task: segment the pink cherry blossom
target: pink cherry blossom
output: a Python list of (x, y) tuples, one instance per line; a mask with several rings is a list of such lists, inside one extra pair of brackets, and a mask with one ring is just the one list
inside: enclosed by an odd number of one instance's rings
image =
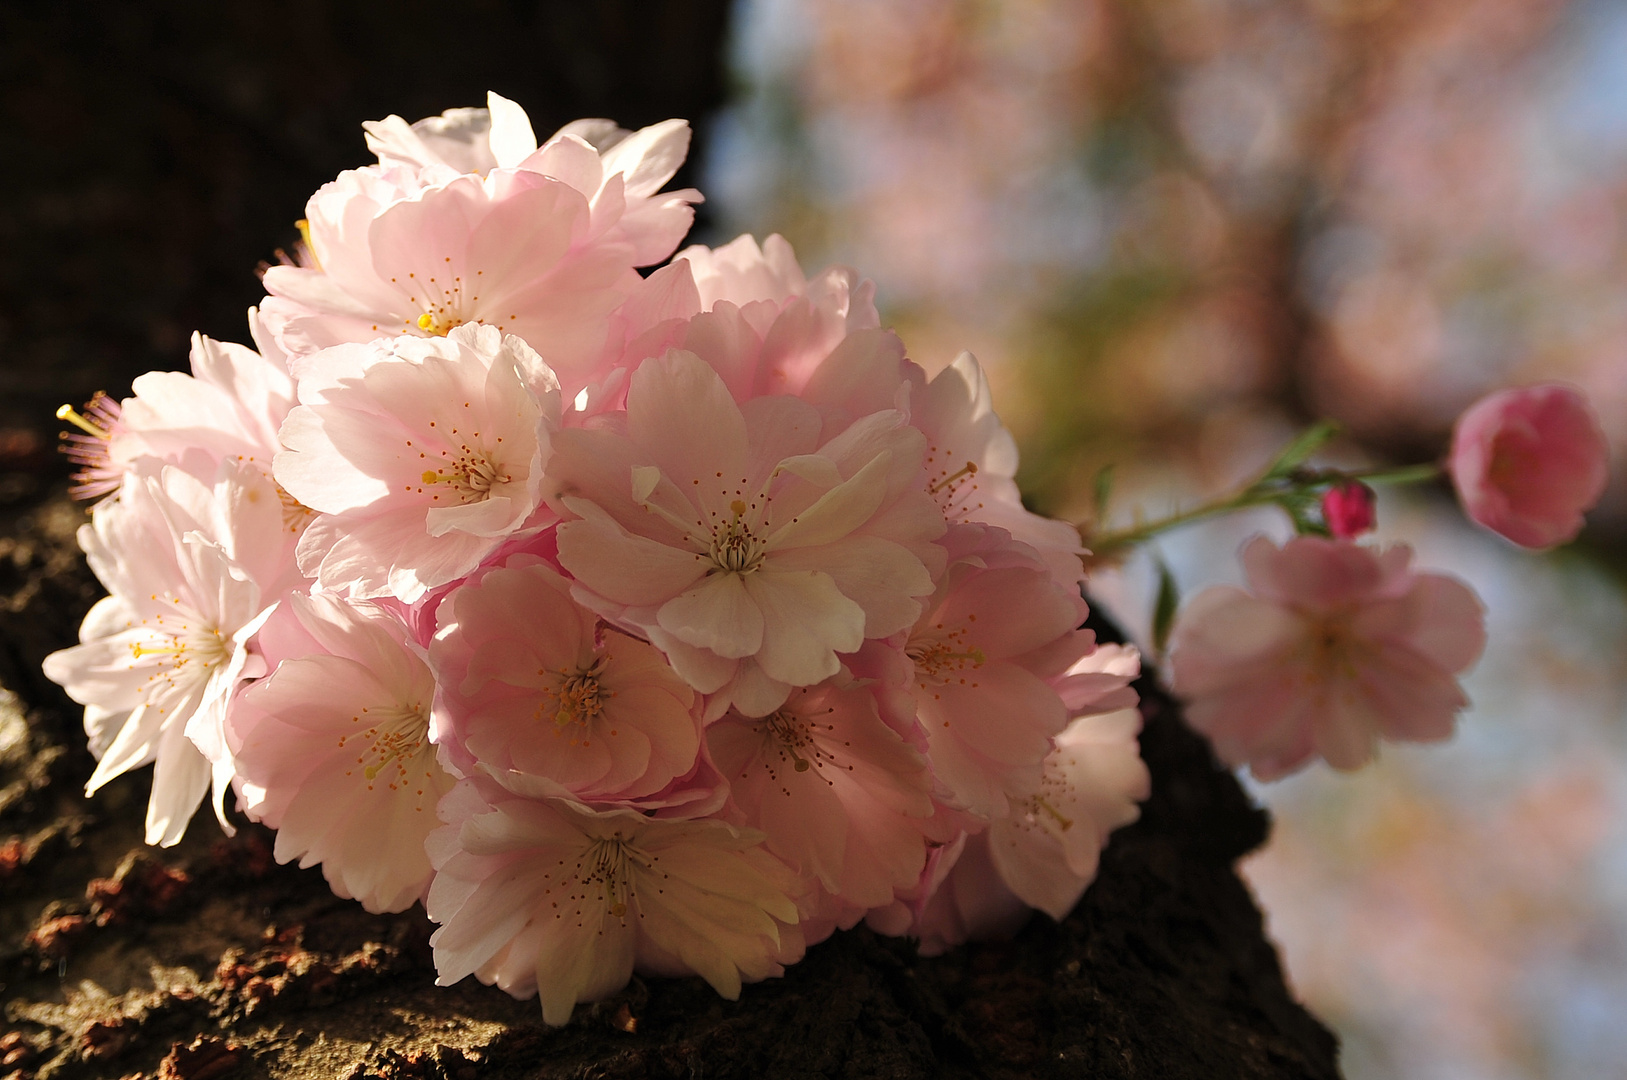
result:
[(613, 629), (571, 599), (569, 582), (535, 557), (518, 557), (452, 593), (439, 607), (440, 630), (429, 653), (441, 687), (434, 735), (456, 767), (466, 774), (480, 770), (513, 787), (528, 778), (545, 778), (585, 801), (648, 799), (695, 770), (700, 741), (699, 723), (692, 710), (696, 696), (653, 646)]
[[(90, 499), (116, 489), (135, 461), (147, 458), (182, 467), (204, 482), (212, 479), (220, 462), (228, 458), (251, 465), (270, 475), (272, 457), (280, 448), (277, 431), (294, 401), (294, 387), (282, 356), (267, 339), (255, 309), (249, 309), (250, 328), (264, 352), (194, 334), (190, 354), (191, 373), (149, 372), (135, 378), (132, 396), (119, 403), (100, 394), (82, 418), (65, 407), (58, 415), (82, 428), (83, 433), (70, 437), (70, 456), (86, 469), (76, 496)], [(295, 533), (309, 519), (309, 513), (287, 498), (287, 524)]]
[(1045, 757), (1039, 788), (1009, 793), (1009, 812), (934, 851), (918, 884), (898, 892), (899, 901), (871, 912), (870, 923), (879, 932), (916, 936), (924, 955), (937, 955), (964, 941), (1001, 939), (1015, 934), (1035, 907), (1059, 920), (1066, 916), (1095, 876), (1099, 855), (1113, 830), (1138, 818), (1138, 803), (1150, 794), (1150, 776), (1140, 757), (1136, 738), (1141, 722), (1135, 691), (1129, 685), (1139, 672), (1139, 654), (1131, 646), (1101, 645), (1071, 665), (1065, 677), (1055, 680), (1074, 718)]
[(987, 819), (1007, 813), (1009, 793), (1036, 791), (1040, 780), (1042, 760), (1068, 721), (1067, 707), (1050, 681), (1064, 678), (1069, 668), (1093, 647), (1094, 635), (1077, 629), (1088, 612), (1080, 596), (1056, 584), (1039, 553), (996, 527), (964, 524), (952, 526), (942, 542), (951, 556), (949, 565), (903, 646), (914, 667), (910, 677), (918, 716), (928, 738), (934, 769), (957, 805)]
[(1333, 486), (1325, 492), (1321, 501), (1322, 514), (1329, 531), (1335, 538), (1347, 540), (1355, 538), (1373, 529), (1375, 524), (1375, 495), (1372, 489), (1359, 481), (1351, 480)]
[(515, 102), (488, 91), (488, 108), (454, 108), (410, 124), (396, 114), (379, 121), (363, 122), (367, 146), (385, 168), (403, 166), (417, 170), (444, 169), (456, 174), (468, 173), (483, 174), (497, 167), (514, 167), (535, 152), (538, 145), (528, 116)]
[(260, 582), (277, 576), (286, 557), (280, 505), (268, 480), (256, 470), (225, 461), (213, 488), (173, 465), (129, 478), (118, 498), (100, 502), (78, 536), (91, 567), (110, 594), (91, 608), (80, 630), (82, 644), (47, 656), (43, 670), (86, 709), (86, 723), (100, 760), (86, 787), (87, 795), (126, 771), (156, 763), (146, 818), (146, 842), (170, 846), (178, 842), (205, 795), (214, 787), (217, 816), (228, 830), (222, 798), (233, 774), (221, 735), (227, 703), (239, 680), (264, 674), (264, 661), (249, 648), (250, 639), (270, 612)]
[(956, 842), (935, 852), (913, 905), (902, 905), (893, 914), (903, 916), (897, 932), (918, 938), (918, 953), (928, 957), (941, 955), (953, 947), (970, 940), (1005, 940), (1015, 935), (1030, 918), (1034, 910), (1004, 885), (991, 858), (988, 833), (963, 834)]
[(745, 833), (719, 821), (653, 819), (624, 808), (596, 812), (568, 799), (527, 799), (465, 779), (443, 802), (441, 813), (448, 826), (431, 835), (428, 847), (437, 872), (426, 903), (430, 918), (442, 925), (431, 938), (440, 985), (450, 985), (470, 974), (522, 998), (540, 992), (544, 1021), (564, 1025), (578, 1002), (597, 1000), (625, 986), (636, 967), (665, 974), (699, 974), (727, 999), (738, 999), (741, 983), (779, 975), (802, 954), (795, 878), (759, 845), (760, 834)]
[(1607, 486), (1609, 449), (1594, 410), (1580, 393), (1562, 385), (1548, 384), (1502, 390), (1479, 401), (1460, 416), (1455, 427), (1448, 467), (1463, 507), (1473, 521), (1527, 548), (1547, 548), (1572, 540), (1583, 527), (1583, 514), (1594, 506)]
[(1140, 697), (1130, 684), (1140, 675), (1140, 653), (1134, 646), (1115, 644), (1098, 644), (1070, 666), (1061, 676), (1049, 681), (1061, 697), (1071, 717), (1097, 714), (1135, 707)]
[(273, 460), (276, 480), (302, 504), (318, 512), (298, 544), (299, 565), (325, 589), (346, 590), (360, 598), (392, 595), (408, 604), (468, 573), (522, 526), (538, 507), (549, 432), (558, 422), (558, 391), (552, 373), (523, 342), (489, 327), (469, 326), (442, 338), (402, 338), (365, 345), (338, 346), (306, 358), (299, 383), (300, 405), (291, 411), (280, 432), (286, 449)]
[(600, 354), (610, 314), (640, 282), (635, 267), (659, 262), (670, 254), (692, 222), (696, 191), (659, 192), (686, 156), (690, 130), (683, 121), (669, 121), (631, 134), (595, 122), (566, 128), (539, 148), (523, 110), (493, 94), (490, 110), (460, 110), (410, 127), (395, 117), (370, 126), (370, 141), (382, 164), (346, 172), (313, 196), (307, 208), (310, 265), (270, 267), (263, 280), (270, 297), (261, 305), (278, 339), (292, 353), (302, 355), (331, 345), (405, 334), (441, 335), (464, 323), (484, 323), (523, 337), (563, 374), (573, 395)]
[[(567, 124), (539, 147), (528, 116), (518, 104), (489, 91), (487, 109), (457, 108), (410, 125), (397, 116), (363, 124), (369, 148), (377, 155), (384, 171), (399, 167), (415, 170), (422, 185), (458, 174), (487, 174), (496, 169), (515, 169), (539, 173), (567, 183), (589, 200), (596, 243), (631, 245), (634, 266), (650, 265), (668, 257), (693, 223), (691, 204), (703, 201), (695, 189), (660, 192), (686, 158), (692, 133), (686, 121), (673, 119), (632, 132), (604, 119), (584, 119)], [(583, 145), (595, 152), (592, 158), (581, 151)]]
[(1058, 584), (1077, 589), (1084, 579), (1080, 535), (1074, 526), (1034, 514), (1023, 507), (1015, 479), (1019, 459), (1016, 444), (993, 410), (990, 388), (985, 374), (972, 354), (963, 352), (916, 395), (912, 420), (929, 438), (924, 467), (925, 485), (950, 523), (979, 523), (997, 526), (1041, 553)]
[[(754, 237), (745, 234), (715, 249), (696, 244), (678, 253), (673, 262), (686, 262), (691, 268), (701, 304), (700, 310), (711, 311), (719, 301), (727, 301), (739, 307), (765, 300), (778, 308), (794, 298), (808, 294), (808, 282), (789, 243), (779, 234), (770, 235), (760, 247)], [(867, 284), (858, 305), (863, 321), (867, 321), (875, 288)]]
[(1285, 775), (1319, 754), (1337, 769), (1355, 769), (1371, 759), (1378, 738), (1433, 742), (1451, 736), (1456, 713), (1468, 703), (1455, 677), (1473, 664), (1484, 646), (1483, 609), (1471, 590), (1453, 578), (1410, 570), (1411, 550), (1403, 545), (1381, 550), (1343, 541), (1301, 536), (1280, 547), (1262, 536), (1244, 546), (1242, 559), (1253, 593), (1232, 587), (1209, 588), (1192, 599), (1178, 618), (1170, 643), (1173, 687), (1186, 701), (1188, 722), (1211, 738), (1220, 757), (1231, 765), (1247, 764), (1261, 780)]
[(280, 447), (278, 430), (295, 400), (293, 380), (281, 362), (245, 347), (193, 334), (190, 358), (192, 373), (148, 372), (132, 382), (133, 395), (122, 404), (123, 431), (111, 441), (114, 454), (128, 461), (145, 455), (182, 466), (200, 477), (212, 475), (219, 461), (232, 458), (270, 474), (271, 460)]
[(1070, 911), (1096, 875), (1099, 856), (1113, 830), (1137, 820), (1140, 802), (1150, 795), (1150, 776), (1140, 756), (1136, 738), (1141, 726), (1140, 712), (1131, 708), (1075, 718), (1056, 740), (1056, 748), (1046, 757), (1039, 792), (1013, 802), (1012, 813), (991, 823), (987, 834), (989, 853), (1000, 882), (1025, 903), (1060, 921)]
[(673, 262), (690, 268), (703, 309), (686, 328), (680, 346), (704, 358), (718, 373), (738, 402), (765, 395), (793, 394), (816, 406), (825, 419), (827, 438), (857, 418), (884, 409), (908, 410), (906, 380), (909, 367), (896, 335), (882, 329), (874, 303), (874, 285), (846, 267), (830, 267), (811, 280), (805, 280), (787, 243), (771, 236), (766, 255), (748, 235), (714, 252), (702, 247), (686, 248)]
[(694, 354), (676, 351), (645, 362), (632, 377), (625, 410), (595, 427), (560, 431), (549, 473), (561, 509), (574, 517), (558, 526), (559, 560), (577, 581), (576, 598), (603, 616), (649, 637), (694, 689), (714, 696), (707, 704), (713, 718), (733, 704), (747, 715), (764, 716), (782, 705), (792, 687), (813, 685), (837, 673), (839, 653), (856, 651), (865, 639), (889, 635), (914, 623), (933, 584), (927, 561), (943, 557), (931, 542), (944, 526), (926, 494), (913, 489), (922, 450), (922, 437), (894, 410), (873, 413), (823, 442), (818, 411), (798, 398), (768, 395), (738, 405), (717, 373)]
[(249, 816), (277, 830), (274, 853), (279, 863), (298, 858), (302, 869), (319, 863), (337, 896), (357, 899), (370, 911), (401, 911), (423, 897), (432, 871), (423, 844), (428, 833), (440, 825), (434, 808), (455, 781), (438, 763), (428, 736), (429, 712), (436, 686), (427, 666), (409, 647), (404, 625), (375, 606), (323, 595), (293, 596), (289, 610), (311, 642), (306, 651), (281, 661), (273, 673), (242, 690), (227, 715), (226, 728), (243, 807)]
[(815, 406), (823, 417), (827, 439), (858, 417), (886, 409), (907, 410), (910, 365), (895, 334), (881, 329), (873, 300), (874, 286), (851, 270), (835, 266), (806, 280), (782, 238), (770, 237), (766, 255), (748, 235), (715, 250), (691, 246), (639, 287), (614, 317), (598, 381), (586, 389), (580, 413), (590, 414), (623, 407), (628, 373), (645, 360), (676, 347), (695, 353), (713, 367), (738, 402), (765, 395), (793, 394)]
[(875, 698), (868, 689), (839, 676), (816, 687), (796, 690), (779, 709), (765, 717), (749, 718), (732, 711), (707, 729), (707, 739), (720, 772), (727, 778), (740, 822), (767, 834), (766, 847), (828, 893), (859, 911), (891, 902), (894, 892), (917, 881), (927, 852), (921, 825), (933, 814), (932, 779), (926, 759), (880, 719)]

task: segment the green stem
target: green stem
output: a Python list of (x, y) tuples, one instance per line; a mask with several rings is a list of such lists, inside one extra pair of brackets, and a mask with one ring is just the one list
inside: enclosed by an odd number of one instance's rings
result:
[(1120, 549), (1138, 544), (1164, 532), (1210, 517), (1254, 506), (1278, 504), (1296, 489), (1336, 484), (1348, 480), (1357, 480), (1372, 485), (1404, 484), (1430, 481), (1439, 477), (1444, 470), (1438, 462), (1391, 468), (1377, 468), (1353, 472), (1331, 471), (1282, 475), (1277, 465), (1240, 491), (1148, 523), (1140, 524), (1128, 529), (1082, 537), (1096, 559), (1102, 558)]
[(1344, 479), (1358, 480), (1370, 485), (1403, 484), (1426, 482), (1440, 477), (1445, 470), (1440, 463), (1427, 463), (1403, 467), (1375, 469), (1340, 474)]
[(1137, 544), (1161, 533), (1205, 518), (1258, 505), (1266, 505), (1276, 502), (1281, 492), (1260, 490), (1257, 484), (1241, 492), (1172, 514), (1167, 517), (1124, 530), (1091, 535), (1084, 540), (1094, 556), (1099, 558), (1117, 549)]

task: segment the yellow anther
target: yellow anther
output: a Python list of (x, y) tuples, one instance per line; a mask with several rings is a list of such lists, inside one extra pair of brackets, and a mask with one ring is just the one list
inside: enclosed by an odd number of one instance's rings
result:
[(79, 428), (91, 436), (104, 440), (111, 440), (111, 432), (95, 424), (69, 405), (64, 403), (55, 413), (57, 419), (68, 422)]
[(416, 319), (416, 326), (421, 330), (432, 336), (446, 336), (452, 329), (463, 324), (464, 320), (443, 310), (444, 318), (438, 316), (432, 312), (425, 312)]
[(309, 219), (301, 218), (294, 223), (300, 235), (303, 245), (310, 258), (312, 269), (320, 270), (321, 266), (317, 258), (312, 240)]

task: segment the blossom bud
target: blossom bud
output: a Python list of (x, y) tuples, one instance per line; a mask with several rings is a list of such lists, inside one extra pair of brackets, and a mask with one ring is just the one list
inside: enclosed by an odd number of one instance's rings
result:
[(1597, 503), (1606, 485), (1608, 446), (1594, 411), (1582, 394), (1561, 385), (1547, 384), (1499, 391), (1479, 401), (1458, 417), (1447, 467), (1466, 513), (1473, 521), (1526, 548), (1547, 548), (1573, 539), (1583, 526), (1583, 513)]
[(1375, 495), (1372, 489), (1360, 481), (1348, 480), (1327, 490), (1323, 497), (1321, 505), (1324, 520), (1331, 534), (1338, 539), (1353, 539), (1373, 529), (1375, 525)]

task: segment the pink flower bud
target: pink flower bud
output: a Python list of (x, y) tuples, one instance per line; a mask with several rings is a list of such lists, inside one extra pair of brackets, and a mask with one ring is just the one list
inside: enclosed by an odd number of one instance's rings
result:
[(1593, 409), (1579, 392), (1554, 383), (1499, 391), (1482, 399), (1458, 417), (1448, 467), (1465, 512), (1475, 522), (1526, 548), (1547, 548), (1573, 539), (1583, 526), (1583, 513), (1597, 503), (1606, 485), (1608, 446)]
[(1340, 539), (1353, 539), (1373, 529), (1375, 525), (1375, 495), (1372, 489), (1360, 481), (1350, 480), (1331, 488), (1324, 494), (1321, 505), (1325, 523), (1333, 536)]

